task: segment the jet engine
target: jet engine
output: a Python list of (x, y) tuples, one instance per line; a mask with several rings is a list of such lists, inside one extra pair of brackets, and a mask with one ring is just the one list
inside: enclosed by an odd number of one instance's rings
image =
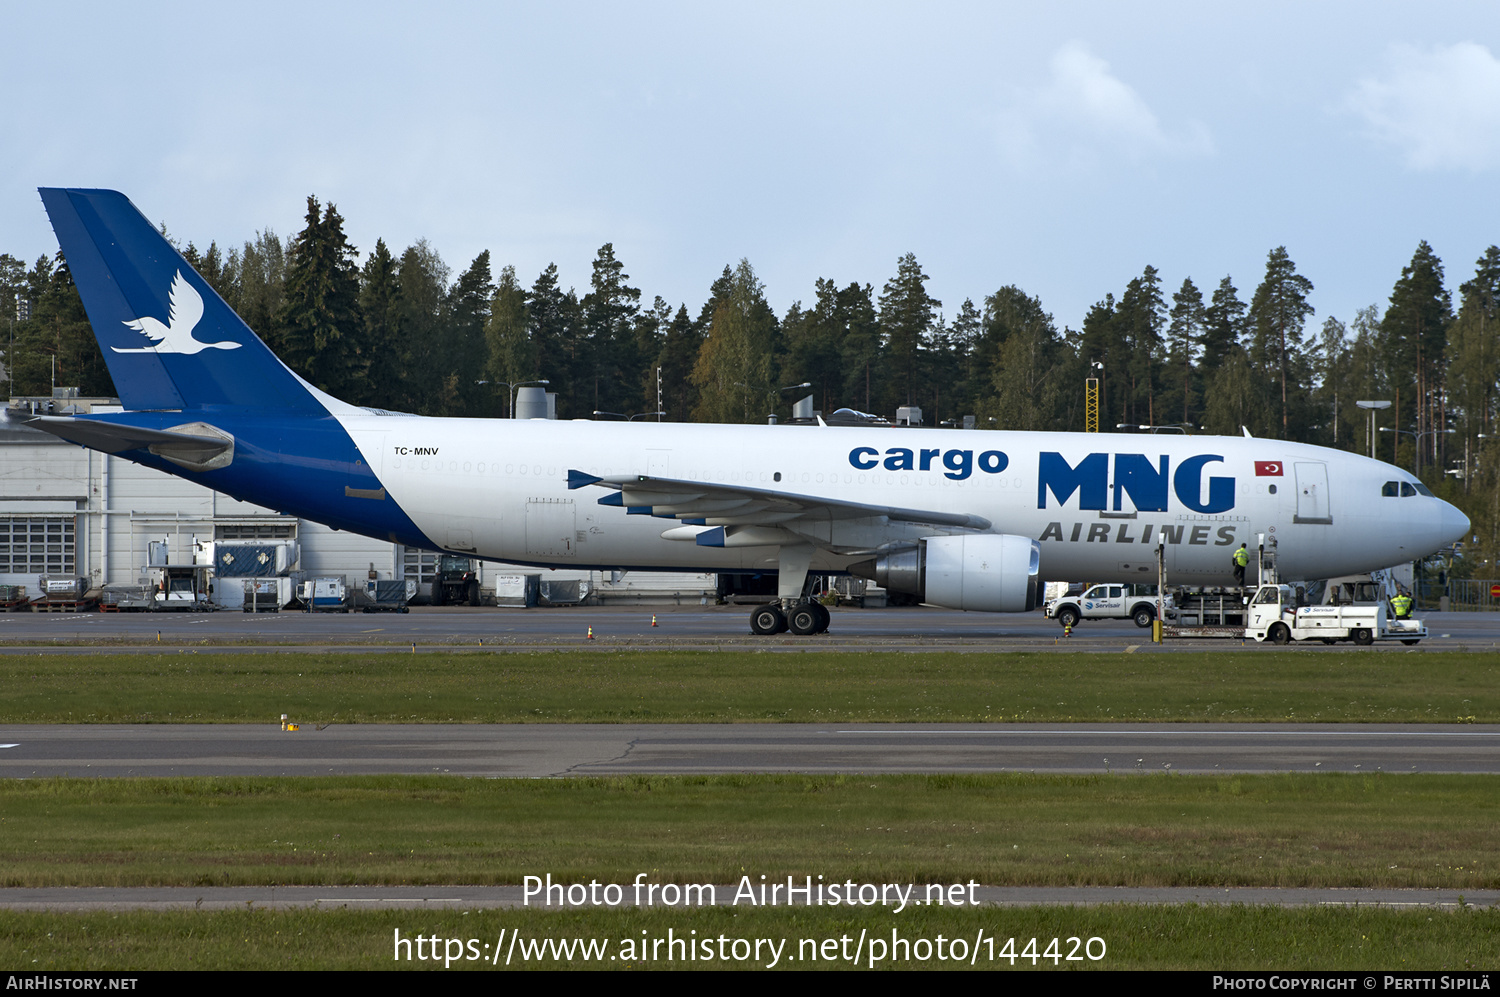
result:
[(961, 610), (995, 612), (1022, 612), (1034, 610), (1040, 602), (1040, 545), (1030, 538), (1013, 535), (982, 534), (922, 538), (916, 545), (887, 553), (877, 558), (849, 566), (851, 574), (873, 580), (889, 591), (913, 595), (921, 602)]

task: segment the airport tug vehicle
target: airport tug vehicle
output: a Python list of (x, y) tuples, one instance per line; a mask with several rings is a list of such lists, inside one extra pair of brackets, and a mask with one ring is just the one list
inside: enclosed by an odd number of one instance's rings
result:
[(1427, 635), (1427, 629), (1420, 620), (1395, 618), (1384, 601), (1372, 604), (1340, 605), (1299, 605), (1292, 586), (1282, 584), (1260, 586), (1249, 606), (1245, 635), (1259, 642), (1286, 644), (1294, 640), (1320, 640), (1330, 644), (1348, 639), (1359, 645), (1369, 645), (1378, 640), (1398, 640), (1411, 646)]

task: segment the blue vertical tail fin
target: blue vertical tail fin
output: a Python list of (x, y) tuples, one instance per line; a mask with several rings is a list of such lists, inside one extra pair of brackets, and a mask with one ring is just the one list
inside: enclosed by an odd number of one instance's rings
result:
[(328, 411), (325, 401), (339, 404), (316, 390), (287, 368), (125, 196), (110, 190), (42, 188), (40, 193), (122, 403), (130, 410), (185, 410), (232, 407), (302, 411), (321, 415)]

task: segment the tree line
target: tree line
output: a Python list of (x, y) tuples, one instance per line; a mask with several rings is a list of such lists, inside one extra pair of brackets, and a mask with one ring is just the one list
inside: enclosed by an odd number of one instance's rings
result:
[[(1098, 377), (1102, 430), (1122, 425), (1187, 426), (1190, 432), (1257, 435), (1370, 453), (1370, 419), (1357, 400), (1389, 400), (1373, 444), (1378, 457), (1411, 469), (1470, 514), (1487, 560), (1500, 548), (1500, 449), (1494, 425), (1500, 357), (1500, 248), (1491, 245), (1452, 301), (1441, 261), (1424, 240), (1394, 283), (1387, 302), (1315, 324), (1311, 282), (1282, 246), (1271, 250), (1254, 291), (1244, 292), (1226, 275), (1210, 290), (1187, 278), (1172, 292), (1152, 265), (1088, 309), (1080, 329), (1058, 328), (1040, 300), (1013, 285), (945, 311), (913, 253), (903, 256), (884, 285), (818, 278), (810, 296), (776, 315), (748, 259), (725, 267), (695, 311), (656, 296), (647, 304), (610, 243), (599, 247), (587, 289), (563, 288), (554, 263), (527, 285), (511, 265), (494, 272), (486, 250), (457, 275), (424, 239), (395, 254), (381, 239), (361, 261), (336, 208), (309, 196), (303, 231), (284, 241), (268, 229), (236, 247), (181, 248), (200, 274), (291, 367), (320, 388), (356, 404), (428, 415), (505, 416), (516, 383), (547, 380), (561, 418), (656, 416), (659, 377), (662, 420), (759, 423), (773, 413), (786, 417), (796, 396), (781, 387), (810, 381), (816, 407), (826, 414), (844, 406), (893, 418), (897, 406), (921, 406), (926, 425), (954, 425), (970, 414), (982, 430), (1083, 430), (1086, 378)], [(51, 385), (76, 385), (87, 395), (113, 395), (113, 388), (61, 254), (26, 265), (0, 254), (0, 307), (11, 317), (6, 362), (12, 396), (49, 394)]]

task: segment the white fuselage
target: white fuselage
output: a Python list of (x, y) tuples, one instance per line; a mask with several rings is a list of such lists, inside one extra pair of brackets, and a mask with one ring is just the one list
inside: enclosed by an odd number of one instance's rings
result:
[[(1155, 544), (1166, 530), (1166, 570), (1173, 584), (1228, 584), (1234, 550), (1244, 542), (1255, 552), (1259, 535), (1274, 538), (1281, 578), (1308, 579), (1366, 571), (1419, 558), (1459, 538), (1468, 521), (1448, 503), (1426, 494), (1381, 495), (1386, 482), (1415, 482), (1411, 474), (1369, 458), (1314, 446), (1240, 437), (1010, 432), (815, 426), (750, 426), (530, 420), (475, 420), (339, 413), (340, 420), (389, 494), (436, 545), (490, 559), (542, 565), (637, 569), (762, 570), (776, 568), (777, 547), (710, 548), (661, 536), (677, 522), (598, 503), (604, 489), (568, 489), (569, 469), (603, 477), (627, 474), (738, 486), (844, 501), (984, 517), (993, 531), (1038, 539), (1044, 580), (1155, 581)], [(948, 531), (915, 525), (862, 521), (825, 527), (813, 570), (839, 570), (855, 559), (854, 548)]]

